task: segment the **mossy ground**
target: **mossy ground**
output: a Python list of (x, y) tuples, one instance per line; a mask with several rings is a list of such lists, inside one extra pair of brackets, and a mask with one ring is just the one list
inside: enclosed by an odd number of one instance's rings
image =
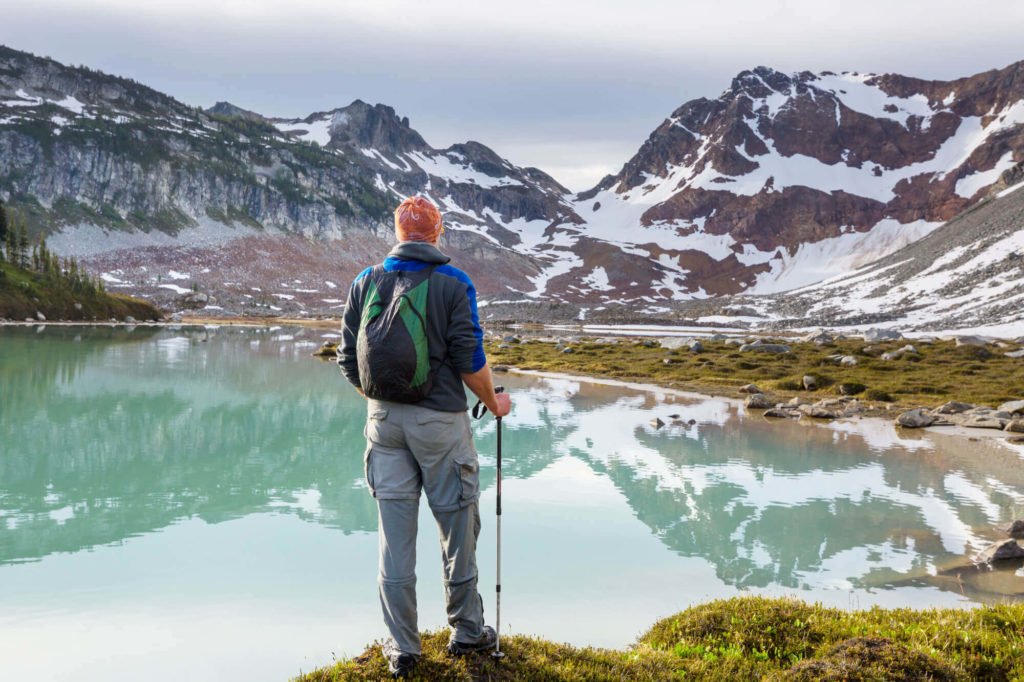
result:
[[(37, 311), (43, 313), (48, 320), (103, 321), (113, 318), (121, 320), (130, 315), (138, 320), (162, 319), (163, 315), (157, 308), (148, 302), (131, 297), (99, 291), (74, 291), (64, 284), (6, 263), (0, 263), (0, 317), (14, 320), (35, 319)], [(80, 310), (75, 307), (75, 303), (82, 305)]]
[[(455, 660), (446, 655), (447, 632), (425, 634), (424, 653), (413, 679), (456, 681), (483, 680), (860, 680), (1024, 680), (1024, 604), (985, 607), (969, 610), (947, 609), (941, 610), (879, 609), (848, 611), (807, 604), (796, 600), (740, 597), (697, 606), (656, 623), (632, 648), (623, 651), (574, 647), (519, 635), (502, 640), (507, 656), (500, 664), (481, 654)], [(358, 657), (300, 676), (302, 682), (387, 679), (386, 662), (375, 644)]]
[[(718, 340), (702, 340), (706, 351), (697, 354), (685, 348), (671, 351), (646, 345), (641, 341), (623, 341), (617, 344), (585, 342), (571, 344), (572, 353), (561, 353), (553, 343), (532, 340), (512, 344), (488, 343), (487, 353), (492, 366), (504, 364), (523, 369), (602, 377), (653, 384), (717, 395), (739, 396), (738, 388), (750, 382), (785, 399), (797, 395), (810, 399), (838, 396), (840, 384), (861, 384), (863, 389), (856, 397), (875, 404), (880, 410), (920, 405), (935, 406), (949, 400), (992, 405), (1024, 396), (1024, 359), (1007, 358), (1004, 352), (1020, 348), (1014, 343), (1005, 348), (992, 347), (958, 346), (952, 341), (938, 341), (929, 345), (906, 340), (872, 344), (847, 338), (825, 346), (799, 342), (787, 342), (792, 352), (775, 355), (761, 352), (740, 352), (737, 346)], [(904, 355), (898, 360), (881, 360), (882, 352), (899, 349), (910, 342), (920, 352)], [(852, 367), (839, 366), (828, 357), (838, 354), (856, 356), (858, 364)], [(801, 390), (804, 375), (816, 376), (819, 386), (817, 391)]]

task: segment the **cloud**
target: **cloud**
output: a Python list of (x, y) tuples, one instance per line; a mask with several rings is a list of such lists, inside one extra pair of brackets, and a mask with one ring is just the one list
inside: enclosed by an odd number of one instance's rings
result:
[(963, 2), (863, 0), (856, 4), (834, 0), (776, 2), (745, 0), (720, 3), (589, 0), (522, 0), (507, 3), (442, 0), (403, 3), (397, 0), (269, 2), (250, 0), (139, 2), (124, 0), (36, 0), (6, 9), (0, 39), (10, 46), (132, 77), (190, 103), (208, 105), (222, 98), (267, 114), (296, 116), (344, 105), (355, 99), (391, 104), (437, 147), (475, 138), (519, 163), (541, 167), (576, 190), (594, 182), (608, 169), (617, 169), (665, 116), (688, 98), (719, 95), (737, 71), (763, 63), (786, 71), (823, 70), (893, 71), (929, 78), (952, 78), (1003, 65), (1024, 57), (1016, 30), (1024, 21), (1024, 3), (1004, 4), (997, 20)]

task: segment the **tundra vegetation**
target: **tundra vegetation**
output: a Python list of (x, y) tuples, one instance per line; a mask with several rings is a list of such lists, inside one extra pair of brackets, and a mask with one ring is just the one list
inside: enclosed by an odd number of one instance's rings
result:
[[(824, 345), (785, 339), (788, 352), (770, 353), (746, 350), (726, 339), (701, 339), (702, 350), (696, 352), (685, 346), (669, 351), (653, 340), (610, 343), (585, 340), (568, 344), (534, 340), (510, 343), (492, 340), (486, 348), (492, 365), (506, 365), (525, 370), (566, 373), (646, 383), (716, 395), (742, 397), (740, 388), (751, 383), (780, 400), (801, 397), (813, 400), (851, 394), (882, 414), (920, 405), (937, 406), (952, 399), (980, 405), (995, 405), (1024, 397), (1024, 359), (1005, 355), (1021, 348), (1021, 344), (958, 345), (954, 340), (937, 340), (927, 343), (905, 339), (871, 343), (858, 339), (838, 339)], [(803, 378), (814, 377), (814, 390), (806, 390)], [(911, 342), (916, 352), (898, 352)], [(841, 364), (841, 358), (855, 358), (856, 364)], [(885, 359), (886, 354), (895, 354), (897, 359)]]
[[(1011, 680), (1024, 678), (1024, 604), (988, 606), (970, 610), (874, 609), (851, 611), (812, 605), (788, 598), (738, 597), (695, 606), (658, 622), (630, 648), (622, 650), (575, 647), (526, 636), (502, 637), (502, 649), (508, 655), (498, 664), (485, 653), (454, 660), (446, 654), (447, 632), (426, 633), (423, 640), (423, 656), (412, 679), (448, 681), (503, 680), (759, 680), (799, 681), (826, 680), (870, 681), (965, 680)], [(387, 679), (387, 666), (377, 643), (358, 656), (300, 676), (300, 682)]]

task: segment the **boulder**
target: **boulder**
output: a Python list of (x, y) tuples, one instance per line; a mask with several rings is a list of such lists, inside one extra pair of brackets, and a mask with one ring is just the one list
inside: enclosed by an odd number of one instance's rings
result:
[(856, 366), (858, 363), (857, 357), (848, 355), (840, 358), (839, 363), (842, 366), (848, 366), (846, 367)]
[(753, 409), (767, 409), (774, 406), (774, 402), (766, 395), (762, 393), (756, 393), (749, 395), (745, 402), (746, 407)]
[(649, 421), (650, 425), (656, 429), (662, 428), (665, 424), (661, 418), (655, 418)]
[(955, 401), (949, 401), (935, 410), (935, 412), (946, 415), (963, 413), (969, 410), (974, 409), (974, 405), (967, 403)]
[(917, 352), (915, 347), (911, 345), (908, 345), (896, 350), (883, 353), (880, 358), (885, 361), (894, 361), (899, 359), (904, 355), (908, 353), (916, 354)]
[(728, 346), (742, 346), (746, 344), (742, 339), (730, 338), (723, 343)]
[(787, 353), (791, 350), (789, 346), (782, 344), (765, 343), (760, 341), (755, 342), (742, 345), (739, 349), (742, 353), (752, 351), (775, 354)]
[(135, 324), (136, 320), (133, 316), (129, 315), (124, 317), (124, 322), (127, 324)]
[(565, 354), (571, 354), (575, 353), (575, 350), (571, 347), (566, 347), (561, 350), (560, 353)]
[(1013, 539), (1007, 539), (993, 544), (978, 554), (977, 559), (978, 563), (993, 563), (1001, 561), (1011, 560), (1024, 559), (1024, 547), (1022, 547)]
[(1024, 418), (1018, 418), (1007, 422), (1004, 428), (1005, 432), (1016, 433), (1024, 433)]
[(972, 428), (988, 428), (1000, 430), (1004, 429), (1008, 422), (1004, 419), (993, 416), (980, 414), (970, 415), (960, 423), (962, 426)]
[(1024, 539), (1024, 519), (1017, 519), (1001, 527), (999, 529), (1008, 534), (1011, 538), (1018, 539)]
[(916, 408), (900, 414), (895, 421), (897, 425), (907, 428), (923, 428), (931, 425), (936, 421), (935, 417), (922, 408)]
[(829, 345), (835, 342), (833, 336), (822, 330), (810, 334), (800, 339), (803, 343), (813, 343), (818, 346)]
[(83, 307), (81, 303), (77, 302), (76, 301), (73, 305), (73, 306), (76, 311), (82, 311)]
[(704, 352), (705, 349), (702, 343), (698, 340), (694, 339), (690, 339), (687, 345), (690, 351), (695, 353), (699, 353)]
[(799, 416), (798, 412), (778, 407), (773, 407), (766, 410), (763, 414), (764, 417), (775, 418), (795, 418)]
[(786, 403), (786, 406), (792, 408), (799, 408), (801, 405), (810, 404), (808, 401), (800, 397), (795, 397)]
[(740, 387), (739, 391), (742, 393), (751, 394), (759, 394), (764, 392), (754, 384), (748, 384)]
[(200, 292), (190, 292), (179, 299), (177, 307), (191, 309), (201, 309), (210, 303), (210, 298), (207, 294)]
[(804, 405), (800, 406), (799, 411), (808, 417), (820, 419), (836, 419), (840, 415), (836, 411), (823, 404), (824, 401), (810, 405)]
[(670, 365), (672, 364), (672, 360), (669, 358), (664, 358), (662, 361), (664, 365)]
[(174, 312), (170, 317), (170, 321), (173, 323), (178, 323), (182, 322), (183, 318), (182, 314), (179, 312)]
[(998, 410), (1014, 414), (1024, 414), (1024, 400), (1018, 400), (1014, 401), (1009, 401), (1002, 404), (998, 407)]
[(957, 347), (966, 346), (978, 346), (982, 347), (987, 346), (990, 342), (988, 339), (978, 336), (967, 335), (969, 336), (957, 336), (955, 344)]
[(1024, 349), (1021, 350), (1010, 352), (1005, 353), (1006, 356), (1015, 359), (1024, 358)]
[(685, 346), (689, 340), (678, 337), (668, 337), (660, 340), (660, 345), (663, 349), (670, 350), (675, 350)]
[(46, 317), (45, 316), (42, 312), (38, 311), (37, 311), (35, 315), (36, 315), (36, 319), (39, 321), (46, 321)]
[(874, 343), (891, 340), (898, 340), (904, 338), (901, 332), (888, 329), (869, 329), (864, 334), (864, 340), (869, 343)]
[(812, 391), (817, 389), (818, 383), (816, 377), (809, 375), (805, 375), (802, 379), (802, 383), (805, 390)]

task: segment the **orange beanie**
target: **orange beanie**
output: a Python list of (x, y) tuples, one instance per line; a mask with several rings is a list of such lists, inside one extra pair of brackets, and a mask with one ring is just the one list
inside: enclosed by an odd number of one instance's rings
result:
[(402, 242), (410, 241), (433, 242), (439, 237), (443, 229), (441, 214), (438, 208), (429, 200), (420, 196), (414, 196), (408, 198), (399, 205), (394, 214), (395, 229), (398, 240)]

